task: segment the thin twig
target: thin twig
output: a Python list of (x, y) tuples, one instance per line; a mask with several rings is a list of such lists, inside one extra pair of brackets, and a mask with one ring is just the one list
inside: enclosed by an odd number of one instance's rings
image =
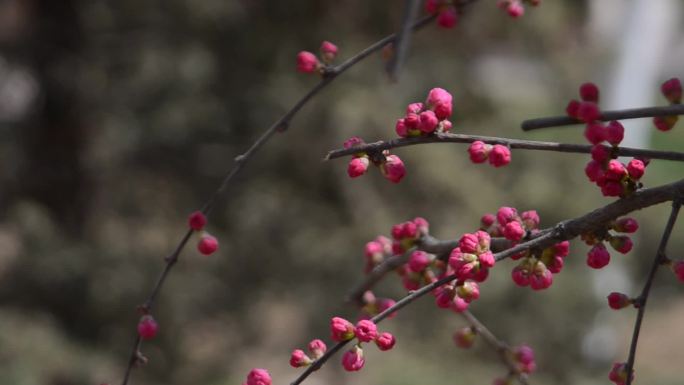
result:
[[(399, 138), (386, 141), (381, 141), (359, 145), (348, 149), (336, 149), (329, 152), (324, 159), (328, 160), (363, 152), (373, 153), (389, 149), (414, 145), (432, 143), (469, 143), (480, 141), (490, 144), (498, 144), (505, 145), (513, 149), (518, 149), (548, 151), (572, 153), (591, 153), (592, 146), (590, 145), (536, 141), (472, 135), (445, 133), (437, 133), (429, 136), (406, 138)], [(665, 151), (617, 147), (615, 151), (617, 155), (678, 161), (684, 161), (684, 153), (671, 151)]]
[(485, 341), (498, 353), (502, 362), (509, 368), (509, 372), (516, 377), (521, 384), (528, 385), (528, 376), (520, 371), (516, 362), (512, 359), (513, 351), (509, 345), (504, 341), (499, 339), (480, 321), (469, 311), (467, 310), (459, 314), (475, 329), (477, 334), (482, 336)]
[[(520, 244), (502, 252), (494, 254), (495, 260), (500, 261), (517, 253), (534, 248), (545, 248), (562, 241), (572, 239), (583, 233), (590, 232), (604, 226), (612, 220), (633, 211), (667, 201), (679, 200), (684, 194), (684, 179), (677, 182), (657, 187), (640, 190), (630, 196), (616, 201), (579, 217), (561, 222), (552, 228), (542, 230), (536, 238)], [(391, 314), (398, 311), (431, 291), (456, 279), (455, 273), (436, 281), (412, 292), (381, 313), (371, 319), (376, 324), (381, 322)], [(336, 353), (352, 340), (337, 343), (290, 384), (298, 385), (330, 359)]]
[[(393, 34), (378, 41), (337, 66), (328, 68), (324, 71), (322, 80), (296, 102), (293, 107), (283, 115), (256, 139), (254, 143), (242, 154), (235, 157), (232, 168), (226, 175), (219, 186), (202, 207), (201, 211), (208, 216), (212, 211), (218, 199), (230, 185), (234, 178), (254, 155), (276, 133), (286, 131), (292, 119), (308, 102), (342, 73), (373, 53), (378, 51), (388, 44), (393, 42), (397, 35)], [(166, 263), (146, 301), (142, 306), (144, 311), (149, 312), (155, 303), (156, 298), (173, 266), (177, 262), (180, 255), (192, 235), (192, 231), (188, 230), (177, 245), (173, 252), (164, 259)], [(127, 385), (133, 367), (138, 361), (139, 352), (142, 342), (140, 338), (136, 336), (123, 380), (121, 385)], [(434, 19), (433, 15), (421, 19), (412, 25), (412, 29), (419, 29), (425, 26)]]
[(412, 28), (411, 27), (413, 21), (416, 18), (421, 1), (417, 0), (405, 0), (404, 10), (402, 18), (401, 26), (397, 34), (394, 46), (395, 46), (395, 50), (394, 54), (387, 64), (387, 70), (390, 80), (394, 81), (398, 81), (398, 74), (408, 52), (410, 44)]
[(678, 215), (681, 205), (681, 199), (677, 198), (673, 200), (671, 212), (667, 224), (665, 228), (645, 284), (640, 295), (636, 300), (635, 304), (638, 308), (637, 317), (635, 323), (630, 347), (628, 360), (626, 366), (627, 376), (626, 385), (630, 385), (632, 381), (631, 375), (633, 371), (633, 367), (635, 359), (637, 345), (641, 326), (645, 312), (646, 305), (650, 292), (651, 287), (655, 277), (658, 267), (662, 264), (665, 259), (665, 253), (667, 245)]
[[(602, 111), (598, 120), (605, 121), (653, 117), (680, 115), (684, 114), (684, 105), (680, 104), (650, 107), (607, 111)], [(526, 120), (521, 123), (521, 127), (523, 131), (529, 131), (543, 128), (583, 124), (584, 122), (566, 115), (560, 116), (548, 117)]]

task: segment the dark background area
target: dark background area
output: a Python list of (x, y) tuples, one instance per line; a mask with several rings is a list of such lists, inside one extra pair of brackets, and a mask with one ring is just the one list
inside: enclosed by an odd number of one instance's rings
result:
[[(402, 2), (374, 1), (96, 1), (0, 0), (0, 382), (13, 385), (119, 383), (123, 374), (138, 317), (135, 309), (150, 291), (167, 255), (184, 233), (186, 217), (209, 197), (239, 154), (318, 80), (295, 71), (295, 55), (301, 50), (315, 51), (323, 39), (337, 43), (343, 60), (398, 28)], [(591, 80), (603, 87), (612, 81), (623, 24), (612, 35), (594, 27), (603, 23), (595, 1), (546, 2), (519, 20), (511, 20), (489, 0), (470, 6), (454, 30), (442, 30), (433, 25), (416, 33), (398, 84), (388, 82), (380, 55), (374, 55), (345, 73), (301, 111), (286, 133), (279, 134), (262, 149), (221, 199), (207, 229), (220, 240), (220, 251), (209, 257), (200, 256), (192, 241), (164, 288), (154, 313), (160, 325), (159, 337), (143, 346), (150, 364), (134, 372), (132, 384), (239, 384), (251, 367), (268, 367), (278, 384), (290, 382), (299, 372), (288, 365), (289, 353), (315, 337), (328, 338), (328, 319), (335, 314), (356, 319), (356, 308), (343, 302), (346, 292), (362, 278), (364, 244), (379, 234), (388, 234), (391, 225), (421, 215), (430, 221), (433, 234), (445, 240), (476, 228), (481, 215), (505, 205), (539, 210), (543, 228), (610, 202), (583, 175), (587, 156), (513, 151), (513, 164), (502, 169), (470, 164), (464, 145), (448, 144), (410, 147), (396, 151), (406, 163), (408, 174), (399, 186), (389, 183), (375, 170), (355, 181), (346, 177), (346, 160), (320, 161), (326, 153), (354, 134), (371, 141), (395, 137), (393, 125), (408, 103), (422, 100), (431, 87), (444, 87), (454, 95), (454, 132), (583, 143), (580, 127), (551, 129), (535, 134), (522, 133), (518, 123), (527, 118), (561, 114), (580, 83)], [(639, 291), (669, 210), (665, 205), (634, 214), (641, 224), (634, 251), (625, 257), (613, 252), (613, 263), (601, 271), (591, 271), (584, 263), (587, 246), (573, 241), (566, 267), (548, 291), (536, 293), (515, 286), (510, 279), (510, 260), (495, 269), (472, 310), (495, 333), (512, 344), (528, 343), (535, 348), (540, 374), (533, 376), (533, 384), (605, 384), (612, 362), (625, 360), (635, 311), (609, 312), (604, 297), (613, 290)], [(465, 324), (459, 316), (437, 310), (427, 297), (381, 327), (396, 334), (399, 343), (391, 353), (368, 350), (366, 367), (358, 374), (344, 373), (336, 360), (311, 378), (310, 383), (410, 384), (417, 383), (488, 383), (506, 371), (482, 341), (472, 352), (456, 349), (450, 334)], [(639, 382), (680, 384), (681, 375), (671, 359), (682, 356), (683, 289), (668, 271), (659, 275), (644, 327), (636, 369)], [(684, 49), (673, 42), (649, 91), (655, 93), (662, 80), (680, 75)], [(644, 183), (653, 186), (682, 178), (682, 165), (661, 161), (650, 164)], [(684, 141), (680, 126), (668, 133), (655, 132), (642, 146), (678, 150)], [(398, 298), (404, 294), (399, 281), (391, 275), (375, 293)], [(671, 241), (672, 258), (679, 258), (684, 242), (678, 225)]]

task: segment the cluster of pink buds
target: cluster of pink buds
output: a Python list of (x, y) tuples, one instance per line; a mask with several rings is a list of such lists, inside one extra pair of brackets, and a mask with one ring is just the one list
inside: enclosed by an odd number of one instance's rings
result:
[[(591, 153), (592, 160), (586, 165), (585, 170), (587, 177), (599, 187), (604, 196), (619, 197), (627, 196), (638, 189), (641, 185), (639, 181), (644, 174), (649, 160), (634, 158), (626, 165), (616, 159), (618, 157), (616, 149), (624, 137), (624, 128), (620, 122), (612, 121), (607, 124), (598, 121), (601, 114), (598, 104), (599, 98), (599, 89), (594, 83), (585, 83), (580, 86), (580, 95), (581, 101), (574, 100), (570, 101), (566, 109), (568, 115), (586, 123), (584, 136), (593, 146)], [(604, 140), (613, 147), (608, 147), (603, 145)]]
[[(391, 155), (387, 149), (377, 156), (371, 156), (365, 152), (360, 152), (353, 155), (349, 163), (347, 171), (350, 178), (356, 178), (366, 173), (371, 161), (379, 168), (384, 177), (394, 183), (399, 183), (406, 173), (405, 165), (401, 159), (396, 155)], [(349, 149), (364, 144), (364, 141), (360, 138), (355, 136), (350, 138), (344, 142), (344, 148)]]
[(395, 254), (401, 254), (414, 246), (417, 240), (429, 233), (429, 224), (427, 220), (421, 217), (417, 217), (412, 220), (393, 225), (391, 229), (392, 243), (392, 252)]
[(320, 48), (320, 59), (314, 54), (307, 51), (302, 51), (297, 54), (297, 71), (304, 73), (311, 73), (318, 72), (320, 75), (327, 64), (328, 65), (332, 63), (336, 56), (339, 48), (334, 44), (328, 41), (323, 41)]
[(441, 88), (434, 88), (430, 90), (425, 103), (417, 102), (409, 104), (406, 109), (406, 115), (402, 118), (398, 120), (395, 126), (396, 133), (401, 137), (407, 137), (426, 136), (435, 133), (447, 132), (452, 128), (452, 123), (448, 119), (452, 114), (452, 94)]
[[(564, 265), (564, 259), (569, 253), (569, 241), (564, 241), (542, 250), (528, 250), (510, 257), (514, 260), (521, 260), (511, 272), (512, 280), (519, 286), (524, 287), (528, 286), (534, 290), (541, 290), (550, 287), (553, 282), (553, 274), (560, 273)], [(540, 220), (538, 213), (534, 210), (525, 211), (518, 215), (517, 209), (510, 207), (501, 207), (496, 215), (490, 214), (484, 215), (481, 220), (481, 228), (487, 231), (493, 236), (502, 236), (516, 245), (529, 234), (533, 235), (538, 231)]]
[(631, 374), (628, 373), (627, 368), (627, 363), (614, 363), (612, 369), (609, 374), (609, 380), (613, 382), (617, 385), (625, 385), (629, 376), (633, 382), (634, 374), (633, 369)]
[(499, 144), (492, 145), (479, 141), (475, 141), (469, 146), (468, 150), (470, 159), (473, 163), (483, 163), (487, 161), (493, 166), (498, 168), (506, 165), (511, 162), (511, 154), (510, 150), (507, 146)]
[(499, 208), (496, 215), (490, 214), (485, 214), (481, 219), (481, 229), (493, 236), (497, 237), (502, 236), (515, 243), (521, 241), (528, 233), (538, 229), (540, 221), (538, 213), (534, 210), (526, 211), (521, 214), (513, 207), (503, 207)]
[[(369, 319), (381, 313), (395, 305), (396, 301), (390, 298), (377, 298), (372, 291), (366, 291), (363, 295), (362, 299), (364, 304), (361, 310), (361, 314), (360, 319)], [(387, 319), (393, 318), (397, 313), (395, 312), (388, 315)]]
[(291, 355), (290, 361), (290, 365), (295, 368), (308, 366), (316, 360), (320, 358), (324, 355), (327, 350), (327, 346), (322, 340), (318, 339), (313, 339), (308, 345), (308, 350), (311, 354), (310, 358), (303, 350), (299, 349), (294, 350)]
[(582, 234), (581, 238), (587, 245), (592, 246), (587, 255), (587, 265), (593, 268), (598, 269), (602, 268), (609, 264), (610, 260), (610, 254), (602, 241), (607, 241), (615, 251), (624, 254), (628, 253), (633, 248), (633, 243), (630, 237), (626, 235), (618, 235), (610, 233), (609, 230), (619, 233), (633, 233), (637, 231), (638, 227), (638, 222), (632, 218), (625, 217), (617, 220), (610, 224), (610, 228), (598, 232)]
[[(671, 104), (681, 104), (682, 94), (682, 88), (680, 80), (677, 78), (672, 78), (661, 84), (661, 92)], [(673, 116), (654, 117), (653, 121), (656, 128), (661, 131), (668, 131), (672, 129), (678, 120), (678, 115), (671, 115)]]
[(242, 385), (271, 385), (272, 381), (271, 377), (269, 373), (266, 369), (254, 368), (249, 373), (246, 382)]
[(433, 292), (436, 298), (436, 304), (439, 308), (446, 309), (450, 309), (458, 313), (466, 311), (472, 301), (479, 299), (480, 294), (478, 282), (470, 280), (465, 281), (461, 280), (456, 280), (449, 284), (437, 288)]
[(500, 8), (506, 11), (509, 16), (513, 18), (519, 18), (523, 16), (525, 11), (525, 8), (523, 3), (527, 3), (533, 6), (538, 6), (541, 2), (541, 0), (498, 0), (497, 5)]
[(463, 235), (459, 241), (459, 246), (453, 249), (448, 260), (449, 266), (453, 271), (458, 279), (464, 281), (468, 279), (474, 280), (478, 282), (483, 282), (488, 276), (490, 268), (494, 266), (495, 262), (494, 256), (490, 250), (491, 237), (487, 232), (479, 230), (474, 233), (467, 233)]
[(144, 314), (140, 319), (137, 328), (138, 334), (142, 340), (149, 340), (155, 337), (158, 331), (158, 325), (156, 321), (152, 316), (148, 314)]
[[(346, 371), (359, 371), (365, 364), (365, 360), (361, 346), (364, 343), (374, 342), (381, 351), (386, 351), (392, 349), (396, 342), (395, 338), (391, 333), (385, 332), (379, 332), (376, 325), (373, 321), (366, 319), (361, 320), (355, 325), (343, 318), (339, 317), (333, 317), (330, 323), (331, 337), (333, 341), (340, 342), (345, 342), (355, 338), (359, 341), (349, 350), (342, 356), (342, 364)], [(323, 356), (327, 349), (325, 344), (320, 340), (314, 340), (309, 343), (308, 348), (314, 358), (307, 356), (303, 351), (298, 349), (293, 351), (291, 356), (290, 363), (293, 367), (303, 367), (311, 365), (316, 360)]]
[(437, 15), (437, 22), (439, 26), (447, 29), (452, 28), (455, 26), (458, 20), (458, 11), (453, 0), (427, 0), (425, 4), (425, 8), (428, 13), (432, 15)]
[(200, 211), (194, 211), (188, 218), (188, 226), (193, 230), (200, 233), (200, 238), (197, 245), (197, 248), (200, 253), (204, 255), (211, 255), (217, 250), (219, 245), (218, 240), (207, 232), (203, 230), (207, 222), (206, 216)]

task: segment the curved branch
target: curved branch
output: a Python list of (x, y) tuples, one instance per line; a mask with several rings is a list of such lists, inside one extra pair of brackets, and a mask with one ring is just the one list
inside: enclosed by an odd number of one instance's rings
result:
[[(628, 119), (662, 116), (684, 115), (684, 105), (680, 104), (675, 105), (650, 107), (619, 110), (606, 111), (602, 111), (598, 120), (604, 121)], [(523, 131), (529, 131), (543, 128), (583, 124), (585, 123), (569, 116), (566, 115), (562, 116), (548, 117), (526, 120), (521, 123), (521, 127)]]
[(630, 385), (632, 381), (631, 375), (635, 359), (637, 345), (641, 326), (645, 311), (647, 301), (654, 278), (658, 268), (665, 259), (665, 250), (681, 207), (681, 201), (678, 199), (674, 199), (670, 215), (665, 229), (661, 238), (660, 243), (643, 289), (640, 295), (636, 300), (635, 306), (638, 306), (638, 312), (633, 331), (633, 335), (631, 341), (628, 360), (626, 366), (626, 370), (628, 374), (627, 378), (626, 385)]
[[(399, 138), (386, 141), (381, 141), (359, 145), (348, 149), (336, 149), (329, 152), (323, 160), (328, 160), (363, 152), (373, 153), (389, 149), (414, 145), (432, 143), (469, 143), (480, 141), (490, 144), (498, 144), (505, 145), (513, 149), (518, 149), (574, 153), (591, 153), (592, 146), (590, 145), (536, 141), (473, 135), (446, 133), (437, 133), (429, 136), (408, 138)], [(617, 147), (616, 151), (617, 155), (678, 161), (684, 161), (684, 153), (679, 152)]]

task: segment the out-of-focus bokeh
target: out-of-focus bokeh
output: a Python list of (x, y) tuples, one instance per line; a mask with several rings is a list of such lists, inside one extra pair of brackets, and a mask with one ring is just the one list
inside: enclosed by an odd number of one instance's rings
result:
[[(301, 50), (316, 51), (323, 39), (338, 44), (342, 60), (399, 28), (403, 1), (331, 1), (187, 0), (143, 1), (7, 0), (0, 2), (0, 383), (17, 385), (120, 383), (133, 339), (139, 305), (151, 289), (167, 255), (185, 231), (185, 218), (208, 198), (238, 155), (318, 80), (295, 72), (295, 55)], [(538, 210), (546, 227), (610, 202), (584, 176), (585, 155), (513, 151), (513, 164), (501, 169), (470, 164), (464, 145), (444, 144), (398, 149), (409, 173), (401, 185), (390, 184), (376, 170), (354, 181), (346, 177), (346, 160), (322, 162), (324, 154), (355, 134), (369, 141), (394, 137), (394, 123), (409, 102), (420, 101), (431, 87), (440, 86), (454, 93), (454, 132), (583, 143), (580, 126), (525, 133), (518, 128), (522, 119), (561, 114), (582, 81), (600, 84), (605, 109), (665, 104), (657, 89), (666, 78), (684, 75), (684, 4), (676, 0), (640, 0), (546, 1), (519, 20), (512, 20), (490, 0), (481, 0), (469, 7), (454, 30), (439, 30), (434, 24), (416, 33), (398, 83), (388, 82), (380, 55), (374, 55), (344, 74), (299, 113), (288, 130), (267, 144), (222, 197), (208, 228), (222, 242), (218, 253), (206, 258), (189, 246), (169, 278), (154, 313), (160, 325), (159, 337), (143, 347), (150, 364), (134, 372), (132, 384), (240, 384), (250, 367), (268, 367), (278, 384), (288, 383), (300, 372), (288, 366), (289, 352), (315, 337), (328, 338), (328, 319), (335, 314), (356, 319), (357, 309), (343, 301), (348, 290), (362, 278), (364, 243), (379, 234), (387, 234), (391, 225), (420, 215), (428, 219), (436, 237), (454, 238), (477, 227), (481, 215), (506, 205)], [(513, 344), (527, 343), (536, 349), (539, 372), (532, 377), (535, 384), (604, 384), (613, 361), (625, 361), (635, 311), (610, 312), (604, 298), (611, 290), (638, 294), (669, 211), (666, 204), (634, 214), (641, 224), (634, 251), (625, 256), (614, 253), (610, 266), (593, 272), (585, 264), (586, 245), (573, 241), (567, 265), (549, 290), (536, 293), (515, 286), (510, 279), (511, 261), (493, 271), (472, 311), (499, 336)], [(465, 324), (458, 315), (437, 310), (426, 297), (380, 327), (394, 332), (399, 342), (391, 353), (367, 349), (367, 364), (361, 373), (344, 373), (336, 359), (309, 379), (309, 383), (403, 384), (486, 383), (507, 371), (481, 340), (473, 351), (460, 351), (451, 341), (452, 333)], [(672, 359), (683, 356), (684, 289), (666, 269), (659, 274), (643, 327), (636, 368), (638, 382), (680, 385), (682, 373)], [(677, 150), (684, 144), (683, 126), (661, 134), (646, 119), (628, 123), (629, 145)], [(680, 179), (683, 165), (653, 161), (643, 181), (648, 187)], [(405, 293), (392, 275), (375, 290), (377, 295), (398, 298)], [(681, 226), (677, 226), (669, 249), (672, 258), (684, 258)]]

